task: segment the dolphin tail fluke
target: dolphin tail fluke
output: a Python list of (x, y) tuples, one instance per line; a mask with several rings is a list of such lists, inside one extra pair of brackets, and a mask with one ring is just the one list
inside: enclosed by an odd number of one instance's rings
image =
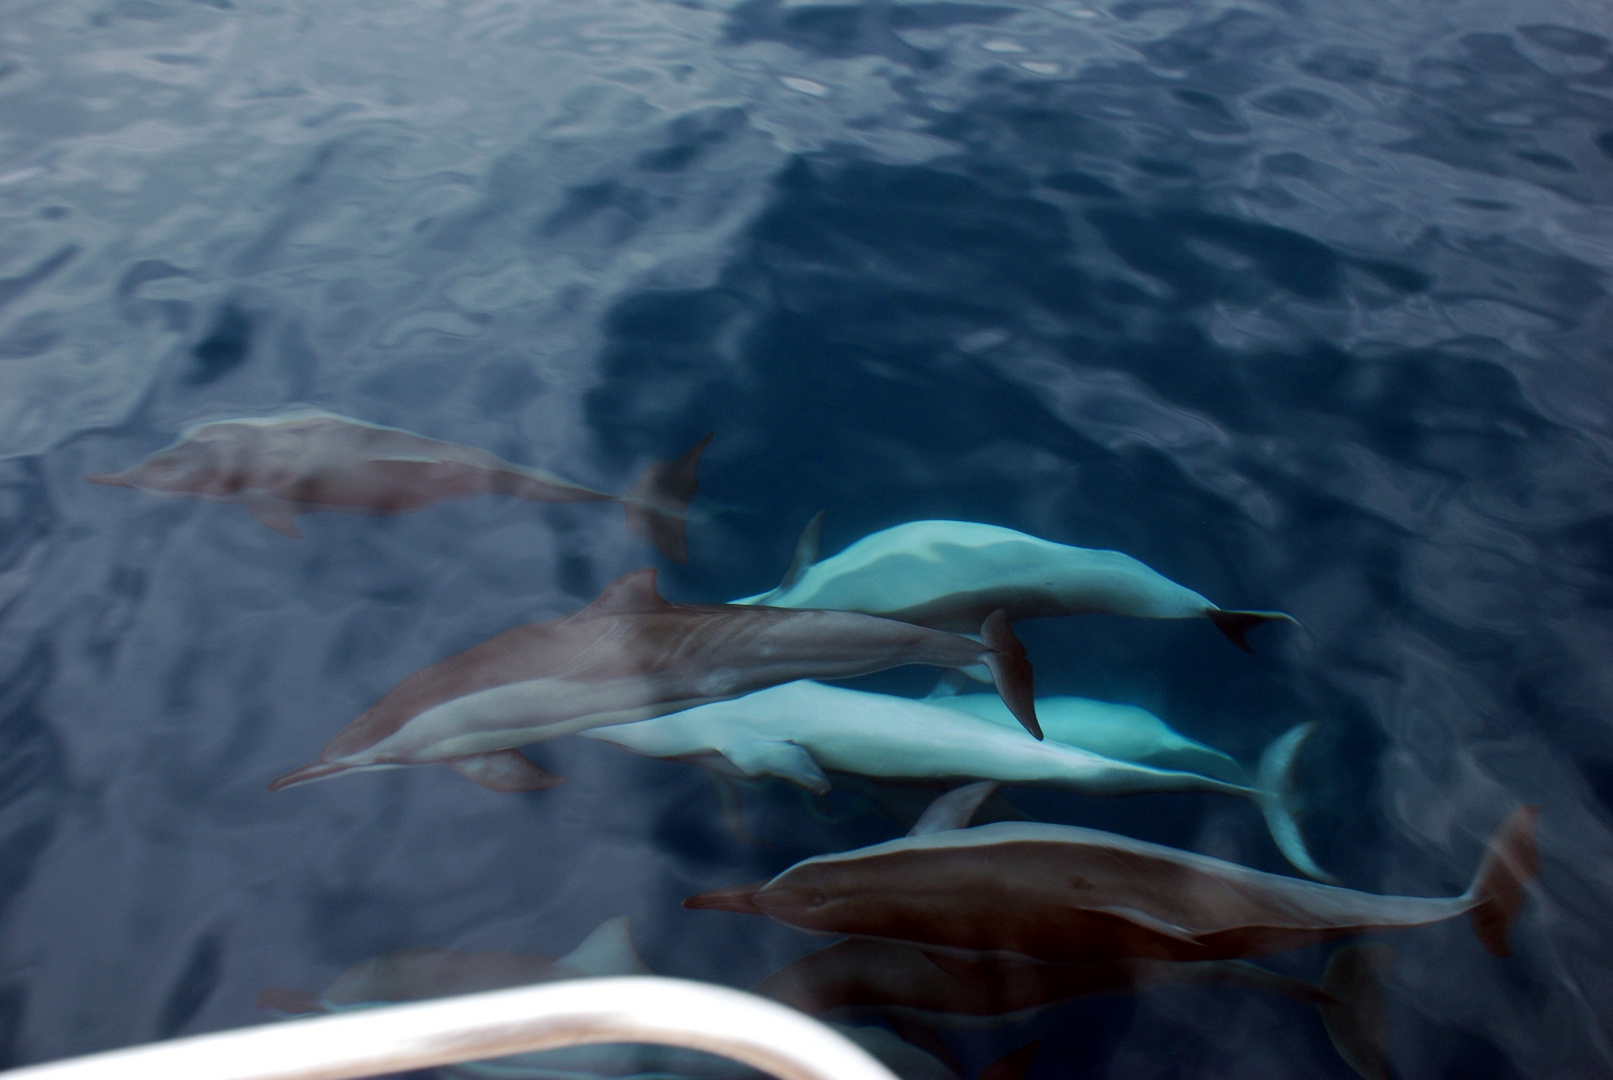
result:
[(323, 779), (347, 771), (355, 766), (345, 764), (321, 761), (313, 763), (283, 775), (271, 781), (268, 786), (269, 791), (276, 791)]
[(1329, 961), (1321, 984), (1327, 999), (1316, 1003), (1324, 1025), (1333, 1044), (1345, 1062), (1365, 1080), (1388, 1080), (1387, 1059), (1390, 1030), (1380, 982), (1392, 962), (1394, 951), (1384, 945), (1356, 944), (1339, 949)]
[(988, 1065), (979, 1075), (978, 1080), (1023, 1080), (1028, 1073), (1041, 1047), (1041, 1040), (1035, 1040), (1007, 1054)]
[(990, 614), (983, 623), (981, 634), (982, 640), (989, 650), (984, 659), (1000, 695), (1011, 712), (1036, 739), (1041, 740), (1044, 736), (1036, 715), (1032, 668), (1023, 645), (1013, 633), (1006, 610), (998, 609)]
[(321, 1013), (328, 1011), (318, 995), (308, 992), (279, 987), (269, 987), (258, 993), (255, 1004), (257, 1008), (275, 1012), (290, 1016), (297, 1016)]
[(1295, 791), (1293, 772), (1300, 748), (1317, 725), (1312, 722), (1296, 726), (1272, 742), (1262, 755), (1257, 769), (1256, 798), (1274, 842), (1288, 861), (1303, 874), (1319, 881), (1334, 882), (1334, 878), (1316, 864), (1309, 852), (1294, 815)]
[(1253, 649), (1248, 643), (1245, 636), (1250, 629), (1267, 622), (1276, 621), (1297, 622), (1287, 613), (1268, 611), (1248, 611), (1212, 609), (1205, 614), (1231, 643), (1243, 651), (1253, 653)]
[(1538, 874), (1539, 863), (1535, 835), (1538, 806), (1524, 806), (1513, 813), (1502, 825), (1491, 842), (1467, 896), (1473, 905), (1470, 914), (1476, 933), (1487, 950), (1503, 958), (1511, 953), (1506, 938), (1511, 925), (1526, 900), (1525, 885)]
[(490, 790), (501, 792), (516, 792), (533, 791), (555, 786), (564, 782), (564, 778), (550, 773), (536, 765), (514, 748), (494, 752), (451, 759), (446, 762), (455, 772)]
[(641, 539), (652, 544), (673, 561), (683, 563), (687, 558), (686, 522), (689, 503), (698, 491), (697, 470), (699, 458), (711, 440), (713, 434), (707, 433), (681, 458), (671, 461), (653, 461), (641, 474), (630, 491), (622, 500), (629, 530)]

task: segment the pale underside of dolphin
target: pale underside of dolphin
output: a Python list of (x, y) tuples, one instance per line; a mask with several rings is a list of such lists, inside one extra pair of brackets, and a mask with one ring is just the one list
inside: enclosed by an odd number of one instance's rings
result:
[(695, 494), (698, 458), (711, 438), (707, 435), (679, 460), (652, 462), (625, 497), (596, 491), (539, 469), (516, 465), (484, 451), (330, 413), (307, 410), (273, 416), (216, 421), (189, 428), (174, 443), (124, 471), (85, 477), (95, 483), (132, 487), (159, 495), (191, 497), (242, 504), (265, 526), (292, 537), (301, 536), (294, 521), (299, 514), (324, 511), (393, 516), (452, 500), (495, 494), (539, 502), (619, 502), (625, 509), (630, 530), (678, 562), (686, 559), (685, 522), (689, 503)]
[[(894, 780), (966, 778), (1055, 787), (1091, 795), (1110, 796), (1166, 791), (1203, 791), (1252, 798), (1266, 816), (1278, 846), (1296, 867), (1311, 877), (1327, 878), (1310, 856), (1291, 816), (1289, 770), (1309, 725), (1303, 725), (1278, 740), (1266, 757), (1259, 787), (1228, 757), (1179, 736), (1146, 711), (1070, 698), (1039, 698), (1036, 711), (1048, 740), (1029, 741), (1005, 706), (1001, 713), (1014, 727), (1001, 725), (995, 712), (984, 718), (982, 706), (948, 707), (958, 699), (916, 700), (801, 681), (778, 686), (735, 699), (635, 723), (594, 729), (582, 734), (649, 756), (692, 760), (744, 777), (779, 776), (820, 794), (831, 789), (826, 770)], [(1216, 767), (1235, 770), (1236, 780), (1119, 759), (1079, 745), (1085, 713), (1100, 718), (1098, 741), (1129, 749), (1197, 747)], [(1046, 728), (1049, 716), (1060, 716), (1063, 740)]]
[(727, 699), (800, 678), (845, 678), (909, 664), (984, 669), (1028, 730), (1037, 735), (1031, 667), (1001, 612), (985, 620), (983, 641), (857, 613), (669, 603), (656, 592), (654, 570), (642, 570), (610, 583), (591, 605), (569, 616), (507, 631), (407, 678), (334, 738), (316, 762), (271, 782), (273, 790), (354, 770), (443, 763), (493, 790), (533, 790), (561, 782), (520, 755), (517, 747), (597, 727), (635, 722)]
[(1506, 932), (1526, 898), (1524, 888), (1537, 872), (1533, 807), (1517, 810), (1499, 829), (1469, 889), (1459, 897), (1437, 898), (1376, 895), (1253, 870), (1229, 862), (1089, 829), (1047, 824), (1003, 823), (966, 828), (945, 828), (973, 812), (963, 796), (979, 795), (994, 785), (981, 783), (937, 799), (938, 821), (921, 822), (908, 837), (840, 854), (805, 859), (770, 881), (692, 896), (684, 906), (762, 914), (806, 931), (901, 942), (944, 953), (1071, 963), (1133, 958), (1179, 961), (1227, 960), (1272, 953), (1373, 931), (1407, 928), (1469, 915), (1483, 946), (1496, 955), (1507, 955)]
[(795, 559), (778, 588), (733, 603), (859, 611), (957, 632), (970, 632), (988, 612), (1002, 608), (1013, 619), (1100, 613), (1159, 619), (1208, 618), (1237, 647), (1249, 651), (1245, 633), (1262, 622), (1293, 619), (1280, 612), (1226, 610), (1124, 553), (1059, 544), (999, 526), (962, 521), (926, 520), (901, 524), (864, 537), (831, 558), (816, 560), (821, 514), (809, 524), (798, 543)]
[(986, 957), (949, 956), (889, 942), (849, 938), (793, 961), (755, 986), (752, 991), (814, 1016), (854, 1017), (874, 1014), (885, 1018), (900, 1030), (909, 1025), (966, 1030), (1025, 1022), (1049, 1007), (1092, 995), (1136, 993), (1159, 987), (1201, 985), (1243, 987), (1302, 1000), (1314, 1005), (1340, 1055), (1366, 1080), (1385, 1078), (1388, 1027), (1378, 978), (1388, 967), (1392, 951), (1381, 945), (1349, 944), (1332, 955), (1320, 986), (1239, 960), (1184, 962), (1127, 958), (1071, 964), (1050, 964)]

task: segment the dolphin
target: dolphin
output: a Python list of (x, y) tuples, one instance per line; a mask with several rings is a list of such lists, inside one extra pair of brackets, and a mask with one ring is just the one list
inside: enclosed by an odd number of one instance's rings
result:
[(731, 602), (795, 608), (824, 608), (862, 612), (957, 632), (971, 632), (986, 614), (1001, 607), (1013, 619), (1098, 613), (1162, 619), (1207, 618), (1238, 648), (1252, 652), (1245, 638), (1246, 631), (1266, 621), (1295, 621), (1282, 612), (1226, 610), (1124, 553), (1063, 545), (998, 526), (963, 521), (929, 520), (904, 523), (867, 536), (831, 557), (817, 562), (821, 512), (805, 529), (788, 572), (776, 589)]
[(132, 487), (156, 494), (241, 503), (264, 525), (287, 536), (300, 537), (294, 518), (303, 512), (332, 511), (377, 515), (401, 514), (451, 500), (499, 493), (536, 502), (620, 502), (626, 510), (629, 529), (679, 563), (686, 560), (685, 518), (695, 492), (697, 462), (711, 437), (707, 435), (679, 460), (652, 462), (625, 497), (612, 495), (569, 482), (543, 470), (515, 465), (484, 451), (322, 411), (304, 410), (258, 418), (241, 418), (204, 423), (185, 430), (175, 442), (122, 472), (88, 475), (91, 483)]
[(1038, 737), (1030, 665), (1002, 612), (992, 614), (981, 628), (983, 641), (857, 613), (669, 603), (656, 592), (656, 570), (640, 570), (610, 583), (593, 603), (570, 616), (509, 630), (407, 678), (333, 738), (317, 761), (272, 781), (271, 791), (353, 770), (440, 763), (493, 790), (534, 790), (561, 782), (520, 755), (516, 747), (596, 727), (637, 721), (730, 698), (799, 678), (845, 678), (909, 664), (985, 668), (1025, 727)]
[(1241, 986), (1305, 1001), (1315, 1006), (1337, 1050), (1365, 1080), (1385, 1080), (1388, 1028), (1379, 979), (1391, 959), (1391, 950), (1381, 945), (1350, 944), (1333, 953), (1319, 986), (1239, 960), (1179, 962), (1132, 958), (1101, 960), (1070, 964), (1046, 964), (997, 958), (946, 956), (891, 942), (849, 938), (800, 958), (763, 979), (752, 991), (817, 1017), (877, 1014), (900, 1028), (919, 1022), (929, 1028), (971, 1028), (1026, 1021), (1047, 1008), (1091, 995), (1133, 993), (1164, 986), (1195, 985)]
[[(1205, 791), (1252, 798), (1264, 812), (1277, 845), (1297, 868), (1311, 877), (1327, 878), (1310, 856), (1291, 813), (1289, 772), (1300, 744), (1314, 725), (1304, 724), (1278, 739), (1264, 757), (1259, 786), (1230, 758), (1176, 734), (1146, 710), (1074, 698), (1042, 698), (1036, 702), (1037, 717), (1048, 737), (1044, 743), (1025, 739), (1006, 706), (1000, 713), (1014, 725), (1011, 730), (974, 701), (955, 708), (961, 698), (918, 700), (799, 681), (769, 688), (738, 698), (630, 724), (597, 728), (581, 734), (649, 756), (692, 760), (741, 777), (779, 776), (821, 795), (832, 788), (826, 770), (894, 780), (964, 778), (1058, 787), (1094, 796), (1166, 791)], [(1096, 732), (1104, 746), (1143, 752), (1162, 746), (1167, 754), (1182, 744), (1199, 752), (1180, 754), (1186, 762), (1207, 762), (1233, 779), (1119, 758), (1077, 741)]]
[(1052, 963), (1074, 963), (1132, 958), (1183, 961), (1227, 960), (1267, 954), (1374, 931), (1414, 927), (1468, 914), (1484, 947), (1497, 956), (1507, 956), (1506, 932), (1525, 900), (1524, 886), (1537, 872), (1534, 807), (1522, 807), (1501, 825), (1467, 892), (1448, 899), (1376, 895), (1257, 871), (1228, 862), (1091, 829), (1040, 823), (998, 823), (966, 828), (947, 827), (969, 817), (974, 799), (994, 785), (980, 784), (941, 796), (907, 838), (801, 861), (769, 881), (703, 893), (685, 900), (685, 907), (762, 914), (807, 931), (902, 942), (945, 954), (990, 955)]
[[(653, 974), (633, 946), (627, 916), (605, 920), (570, 953), (557, 959), (527, 954), (492, 952), (461, 952), (438, 948), (407, 949), (352, 965), (319, 993), (271, 987), (258, 994), (257, 1007), (287, 1015), (319, 1014), (578, 978)], [(715, 1077), (751, 1077), (753, 1070), (701, 1051), (665, 1046), (625, 1043), (595, 1045), (520, 1055), (454, 1066), (453, 1071), (485, 1080), (709, 1080)], [(909, 1080), (956, 1080), (954, 1073), (930, 1055), (899, 1040), (881, 1027), (830, 1024)], [(1021, 1080), (1024, 1069), (1011, 1073), (1000, 1063), (982, 1074), (982, 1080)]]

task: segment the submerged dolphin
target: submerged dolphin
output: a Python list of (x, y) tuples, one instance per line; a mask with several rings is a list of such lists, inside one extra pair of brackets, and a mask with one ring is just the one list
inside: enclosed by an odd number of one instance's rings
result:
[[(594, 729), (583, 734), (648, 756), (686, 758), (744, 777), (779, 776), (820, 794), (831, 788), (825, 769), (884, 779), (966, 778), (1058, 787), (1096, 796), (1166, 791), (1206, 791), (1252, 798), (1266, 815), (1274, 839), (1289, 861), (1310, 877), (1327, 877), (1311, 858), (1291, 814), (1289, 772), (1309, 725), (1302, 725), (1274, 742), (1262, 761), (1258, 785), (1233, 760), (1178, 735), (1147, 711), (1072, 698), (1039, 698), (1035, 709), (1048, 739), (1044, 743), (1025, 739), (1005, 705), (1000, 713), (1014, 726), (1010, 729), (972, 700), (957, 707), (958, 698), (916, 700), (801, 681), (770, 688), (739, 698), (635, 723)], [(1202, 753), (1180, 755), (1195, 762), (1207, 758), (1216, 769), (1234, 774), (1232, 779), (1118, 758), (1077, 741), (1094, 733), (1108, 737), (1088, 740), (1147, 754), (1153, 746), (1172, 753), (1183, 743)], [(1089, 713), (1103, 723), (1083, 724)], [(1059, 732), (1048, 726), (1057, 717)]]
[[(534, 955), (491, 952), (460, 952), (437, 948), (408, 949), (352, 965), (319, 994), (275, 987), (258, 994), (258, 1007), (290, 1015), (318, 1014), (579, 978), (653, 974), (632, 945), (627, 917), (616, 917), (601, 924), (572, 952), (556, 960)], [(454, 1066), (453, 1071), (489, 1080), (709, 1080), (715, 1077), (751, 1077), (755, 1071), (700, 1050), (621, 1042), (518, 1055)], [(831, 1024), (908, 1080), (955, 1080), (954, 1074), (929, 1055), (904, 1043), (880, 1027)], [(982, 1074), (982, 1080), (1021, 1080), (1024, 1069), (1011, 1073), (998, 1066), (999, 1071)]]
[(909, 837), (856, 850), (804, 860), (769, 881), (705, 893), (687, 899), (684, 906), (761, 914), (808, 931), (904, 942), (943, 952), (1008, 956), (1055, 964), (1134, 958), (1187, 961), (1225, 960), (1267, 954), (1372, 931), (1413, 927), (1469, 914), (1482, 944), (1495, 955), (1507, 955), (1506, 932), (1525, 899), (1524, 885), (1537, 873), (1533, 806), (1517, 810), (1499, 829), (1469, 889), (1459, 897), (1439, 898), (1376, 895), (1257, 871), (1221, 860), (1089, 829), (1050, 824), (1000, 823), (961, 829), (944, 829), (961, 796), (981, 794), (963, 788), (936, 801), (940, 831), (929, 831), (924, 820)]
[(864, 612), (941, 629), (970, 633), (988, 612), (1003, 608), (1012, 619), (1097, 613), (1168, 619), (1207, 617), (1235, 646), (1250, 652), (1244, 634), (1255, 625), (1272, 620), (1294, 621), (1280, 612), (1226, 610), (1123, 553), (1062, 545), (1002, 527), (970, 522), (935, 520), (909, 522), (868, 535), (827, 560), (816, 561), (821, 514), (806, 526), (791, 566), (777, 589), (732, 602), (796, 608), (824, 608)]
[(272, 781), (274, 790), (352, 770), (441, 763), (494, 790), (532, 790), (561, 782), (528, 761), (515, 747), (601, 726), (634, 722), (730, 698), (799, 678), (845, 678), (910, 664), (966, 668), (983, 665), (1025, 727), (1037, 736), (1031, 668), (1004, 615), (994, 612), (981, 628), (983, 641), (857, 613), (669, 603), (656, 592), (654, 570), (641, 570), (616, 579), (588, 607), (566, 617), (512, 629), (407, 678), (330, 741), (316, 762)]
[(1382, 946), (1354, 944), (1338, 950), (1329, 961), (1320, 986), (1242, 961), (1179, 962), (1130, 958), (1070, 964), (1047, 964), (988, 957), (945, 956), (896, 943), (850, 938), (804, 956), (765, 978), (752, 991), (819, 1018), (876, 1013), (901, 1028), (916, 1021), (928, 1027), (967, 1028), (1021, 1022), (1049, 1007), (1091, 995), (1133, 993), (1164, 986), (1201, 985), (1236, 986), (1278, 994), (1314, 1004), (1339, 1054), (1366, 1080), (1384, 1079), (1388, 1029), (1378, 976), (1388, 963), (1390, 950)]
[(685, 520), (688, 506), (696, 491), (696, 468), (709, 434), (678, 461), (651, 463), (626, 496), (615, 496), (578, 485), (542, 470), (516, 465), (481, 450), (424, 437), (407, 431), (319, 411), (301, 411), (269, 417), (232, 419), (201, 424), (184, 431), (176, 442), (122, 472), (86, 476), (90, 482), (131, 487), (162, 495), (189, 496), (243, 504), (264, 526), (297, 538), (296, 515), (319, 510), (379, 515), (401, 514), (447, 501), (497, 493), (538, 502), (619, 502), (625, 507), (629, 529), (676, 561), (686, 560)]

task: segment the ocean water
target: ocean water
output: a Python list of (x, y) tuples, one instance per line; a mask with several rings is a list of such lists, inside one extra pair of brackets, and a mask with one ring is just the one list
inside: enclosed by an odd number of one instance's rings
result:
[[(1299, 765), (1306, 834), (1320, 861), (1353, 888), (1434, 896), (1463, 890), (1496, 823), (1521, 803), (1539, 804), (1542, 869), (1504, 961), (1482, 951), (1464, 920), (1384, 936), (1396, 1076), (1578, 1078), (1613, 1072), (1613, 211), (1613, 15), (1594, 1), (1170, 0), (0, 0), (0, 1061), (20, 1064), (271, 1020), (254, 999), (268, 985), (318, 990), (355, 961), (415, 945), (562, 955), (604, 918), (622, 914), (655, 971), (745, 987), (823, 942), (756, 917), (679, 908), (687, 894), (768, 876), (802, 857), (895, 837), (906, 827), (851, 790), (814, 800), (777, 783), (743, 791), (744, 837), (701, 770), (571, 738), (529, 751), (567, 784), (527, 795), (495, 795), (440, 767), (366, 773), (272, 794), (265, 789), (407, 674), (512, 626), (575, 611), (616, 575), (654, 564), (671, 599), (714, 601), (769, 589), (811, 514), (826, 508), (825, 550), (898, 522), (935, 516), (997, 523), (1066, 543), (1123, 550), (1228, 607), (1286, 609), (1304, 625), (1256, 629), (1247, 657), (1204, 624), (1091, 617), (1021, 623), (1041, 690), (1138, 704), (1246, 762), (1294, 722), (1321, 722)], [(242, 508), (89, 485), (82, 476), (129, 466), (191, 424), (307, 404), (477, 447), (612, 491), (711, 430), (685, 566), (672, 566), (627, 533), (616, 508), (473, 499), (394, 518), (308, 515), (299, 541), (265, 530)], [(1028, 1022), (948, 1037), (968, 1070), (1041, 1037), (1031, 1077), (1351, 1077), (1306, 1003), (1202, 986), (1081, 1000)], [(1244, 800), (1182, 795), (1110, 799), (1014, 790), (1020, 809), (1283, 871), (1257, 812)], [(934, 673), (908, 668), (858, 685), (919, 696)], [(1327, 955), (1319, 948), (1271, 958), (1274, 970), (1316, 979)]]

